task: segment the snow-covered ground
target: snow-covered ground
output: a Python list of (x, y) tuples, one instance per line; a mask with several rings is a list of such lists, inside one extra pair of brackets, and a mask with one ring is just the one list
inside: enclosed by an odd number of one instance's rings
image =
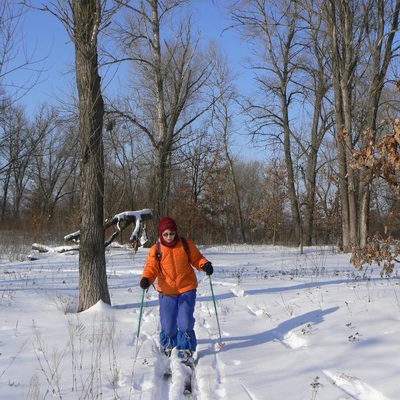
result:
[[(322, 400), (349, 399), (370, 400), (399, 399), (400, 291), (398, 278), (380, 279), (378, 267), (357, 272), (349, 262), (349, 256), (335, 252), (333, 248), (305, 248), (303, 256), (298, 249), (281, 247), (233, 245), (199, 247), (213, 263), (215, 270), (212, 280), (216, 303), (216, 316), (209, 277), (199, 273), (198, 299), (195, 312), (198, 347), (192, 399)], [(0, 264), (0, 398), (9, 400), (34, 399), (166, 399), (177, 400), (184, 398), (182, 376), (177, 369), (169, 380), (162, 377), (165, 361), (158, 351), (159, 320), (156, 291), (152, 288), (145, 295), (139, 337), (138, 332), (142, 293), (137, 285), (148, 249), (141, 249), (134, 255), (131, 249), (114, 247), (107, 251), (108, 282), (113, 306), (100, 303), (83, 313), (76, 314), (78, 291), (78, 257), (76, 253), (49, 253), (34, 261)], [(218, 349), (219, 335), (217, 316), (220, 324), (223, 346)]]

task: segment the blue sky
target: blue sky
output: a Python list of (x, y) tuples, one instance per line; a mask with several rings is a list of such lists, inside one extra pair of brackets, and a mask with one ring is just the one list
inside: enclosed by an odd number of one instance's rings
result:
[[(68, 102), (69, 95), (75, 86), (73, 70), (74, 64), (74, 48), (68, 36), (64, 27), (56, 17), (49, 13), (36, 10), (31, 10), (26, 14), (23, 28), (27, 45), (28, 53), (32, 53), (35, 60), (42, 60), (34, 67), (43, 70), (40, 76), (40, 81), (21, 101), (27, 108), (28, 112), (32, 115), (42, 102), (55, 103), (66, 98)], [(220, 44), (227, 56), (234, 73), (239, 75), (238, 87), (248, 89), (251, 84), (250, 72), (244, 66), (244, 59), (248, 50), (246, 43), (240, 40), (237, 32), (230, 30), (222, 32), (228, 25), (227, 12), (220, 2), (214, 2), (210, 0), (200, 0), (193, 3), (195, 8), (194, 17), (198, 24), (203, 36), (207, 39), (213, 39)], [(21, 70), (9, 77), (16, 83), (25, 79), (31, 72)], [(109, 82), (111, 75), (103, 71), (103, 83)], [(33, 0), (33, 4), (41, 4), (43, 1)], [(247, 138), (239, 145), (243, 146), (248, 140)]]

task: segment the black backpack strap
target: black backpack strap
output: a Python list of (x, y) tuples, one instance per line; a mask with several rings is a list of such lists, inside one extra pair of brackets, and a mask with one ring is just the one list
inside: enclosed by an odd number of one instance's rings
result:
[(160, 274), (162, 275), (161, 260), (162, 256), (161, 251), (161, 245), (159, 241), (157, 239), (156, 246), (156, 258), (158, 261), (158, 266)]
[(156, 244), (156, 257), (159, 262), (161, 261), (161, 255), (162, 257), (161, 250), (161, 245), (159, 241), (157, 241)]
[(189, 248), (188, 243), (185, 237), (181, 236), (180, 237), (180, 238), (182, 242), (184, 248), (189, 258)]
[[(156, 257), (158, 261), (159, 271), (161, 275), (162, 273), (161, 261), (162, 257), (161, 248), (161, 244), (159, 240), (157, 240), (156, 245)], [(188, 243), (185, 237), (181, 236), (180, 235), (180, 239), (187, 254), (189, 262), (190, 264), (189, 249)]]

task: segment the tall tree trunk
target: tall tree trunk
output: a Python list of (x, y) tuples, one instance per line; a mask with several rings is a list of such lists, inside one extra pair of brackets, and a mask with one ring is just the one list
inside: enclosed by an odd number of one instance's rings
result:
[(156, 152), (156, 156), (155, 177), (155, 181), (153, 194), (155, 208), (153, 211), (155, 225), (160, 218), (168, 214), (169, 183), (170, 177), (170, 156), (171, 150), (167, 150), (159, 147)]
[(164, 94), (164, 82), (162, 68), (162, 61), (160, 37), (160, 21), (158, 13), (158, 0), (151, 0), (152, 19), (153, 43), (153, 57), (155, 76), (155, 85), (156, 109), (157, 113), (156, 118), (157, 143), (156, 160), (156, 175), (155, 204), (156, 208), (154, 211), (155, 221), (167, 214), (167, 207), (169, 195), (168, 191), (169, 173), (169, 159), (171, 155), (172, 147), (170, 144), (172, 135), (169, 134), (165, 109)]
[(355, 171), (351, 164), (352, 160), (352, 152), (353, 148), (352, 137), (352, 116), (351, 109), (352, 105), (351, 96), (351, 90), (345, 82), (349, 82), (351, 80), (350, 75), (346, 73), (341, 82), (341, 98), (343, 103), (344, 129), (342, 132), (344, 135), (344, 148), (346, 167), (347, 192), (346, 192), (348, 208), (349, 238), (349, 242), (346, 246), (346, 251), (351, 251), (353, 247), (357, 245), (358, 241), (358, 214), (356, 196), (357, 183)]
[(354, 173), (350, 165), (350, 161), (351, 151), (353, 147), (351, 142), (351, 88), (356, 56), (353, 46), (353, 36), (351, 30), (351, 13), (344, 3), (332, 1), (326, 5), (332, 46), (332, 67), (334, 99), (335, 117), (336, 124), (335, 133), (338, 156), (338, 167), (339, 189), (341, 205), (342, 245), (344, 251), (348, 252), (356, 244), (357, 234), (356, 223), (357, 217), (355, 197), (355, 188)]
[(307, 158), (306, 185), (306, 207), (304, 211), (303, 237), (303, 241), (305, 246), (311, 246), (312, 242), (313, 233), (314, 217), (315, 204), (316, 182), (317, 149), (311, 148), (311, 152)]
[(3, 183), (2, 199), (0, 211), (0, 221), (4, 221), (6, 213), (7, 204), (8, 194), (9, 185), (11, 177), (11, 167), (9, 166), (6, 171), (5, 176), (6, 177), (3, 177), (4, 182)]
[(80, 197), (81, 217), (79, 265), (79, 297), (78, 312), (88, 309), (100, 300), (110, 304), (110, 298), (107, 283), (103, 222), (104, 218), (104, 163), (102, 131), (103, 127), (104, 107), (98, 68), (97, 37), (102, 14), (98, 0), (73, 0), (73, 6), (75, 57), (77, 86), (79, 98), (79, 127), (80, 149)]
[(284, 146), (285, 164), (287, 173), (288, 181), (288, 193), (290, 205), (293, 224), (294, 232), (294, 240), (296, 245), (302, 244), (302, 230), (301, 221), (298, 198), (296, 192), (295, 183), (295, 179), (293, 166), (291, 146), (290, 141), (290, 136), (287, 109), (283, 114), (287, 116), (283, 119), (288, 122), (284, 126)]
[[(392, 53), (393, 43), (399, 24), (400, 0), (396, 0), (391, 17), (390, 29), (387, 28), (386, 16), (388, 11), (385, 7), (386, 3), (384, 0), (378, 0), (376, 4), (377, 14), (377, 22), (375, 40), (371, 40), (372, 48), (370, 49), (372, 57), (371, 68), (372, 66), (371, 81), (368, 96), (368, 102), (366, 111), (367, 119), (365, 128), (365, 132), (362, 138), (363, 145), (368, 145), (370, 140), (376, 142), (376, 129), (379, 103), (388, 67), (393, 57)], [(373, 177), (372, 172), (365, 168), (361, 169), (360, 193), (359, 246), (362, 248), (366, 246), (368, 236), (371, 190), (371, 185)]]
[(367, 242), (369, 227), (370, 201), (371, 195), (372, 171), (363, 171), (362, 169), (361, 173), (365, 174), (360, 183), (360, 207), (359, 214), (360, 212), (359, 225), (359, 245), (362, 249), (366, 246)]
[(304, 152), (307, 154), (306, 181), (306, 206), (304, 212), (304, 229), (303, 236), (304, 245), (309, 246), (313, 243), (312, 242), (314, 227), (315, 197), (316, 199), (316, 179), (317, 173), (318, 153), (325, 133), (328, 129), (327, 121), (321, 118), (323, 107), (323, 96), (325, 95), (327, 88), (323, 75), (319, 75), (319, 82), (315, 97), (313, 121), (311, 128), (311, 138), (309, 150)]
[(241, 198), (234, 168), (233, 161), (230, 155), (229, 150), (227, 139), (227, 129), (225, 126), (223, 137), (225, 155), (227, 159), (233, 187), (235, 196), (235, 201), (236, 205), (237, 215), (239, 222), (239, 228), (240, 230), (242, 243), (246, 243), (246, 238), (244, 222), (242, 208)]

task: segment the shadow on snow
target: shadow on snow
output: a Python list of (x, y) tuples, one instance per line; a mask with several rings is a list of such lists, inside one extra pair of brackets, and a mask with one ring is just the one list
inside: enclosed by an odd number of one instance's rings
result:
[[(340, 307), (332, 307), (325, 310), (314, 310), (292, 318), (281, 323), (276, 327), (267, 331), (260, 332), (252, 335), (238, 336), (223, 337), (222, 340), (225, 344), (219, 351), (225, 351), (242, 348), (257, 346), (274, 340), (283, 337), (292, 330), (306, 323), (318, 324), (324, 321), (324, 316), (337, 311)], [(213, 349), (209, 348), (208, 349), (200, 350), (198, 354), (202, 356), (214, 353)], [(209, 339), (199, 339), (197, 343), (209, 343)]]

